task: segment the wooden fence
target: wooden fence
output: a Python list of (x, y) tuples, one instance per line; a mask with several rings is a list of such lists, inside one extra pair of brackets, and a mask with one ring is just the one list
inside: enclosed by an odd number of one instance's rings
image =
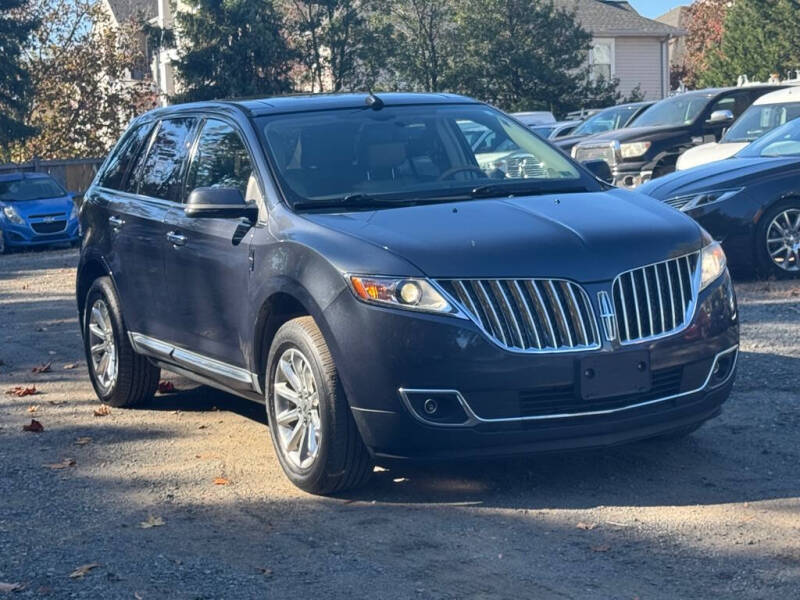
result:
[(104, 159), (100, 158), (87, 158), (83, 159), (45, 160), (35, 159), (25, 163), (18, 163), (0, 164), (0, 175), (9, 173), (28, 172), (42, 172), (50, 175), (69, 191), (83, 194), (90, 184)]

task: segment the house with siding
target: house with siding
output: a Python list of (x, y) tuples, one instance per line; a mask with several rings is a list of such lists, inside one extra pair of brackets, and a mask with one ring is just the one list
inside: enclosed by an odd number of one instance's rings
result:
[(580, 25), (592, 35), (592, 48), (588, 58), (593, 75), (619, 79), (619, 88), (622, 95), (627, 95), (638, 86), (647, 100), (656, 100), (666, 97), (670, 91), (670, 70), (669, 47), (686, 33), (679, 28), (641, 16), (627, 1), (605, 0), (554, 0), (554, 6), (573, 12)]

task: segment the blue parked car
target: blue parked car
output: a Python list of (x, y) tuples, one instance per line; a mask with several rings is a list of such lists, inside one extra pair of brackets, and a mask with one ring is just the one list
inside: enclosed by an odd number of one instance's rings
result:
[(76, 243), (80, 237), (77, 209), (73, 200), (73, 194), (67, 192), (56, 181), (46, 174), (36, 173), (17, 173), (0, 176), (0, 254), (13, 247), (27, 247), (60, 243)]

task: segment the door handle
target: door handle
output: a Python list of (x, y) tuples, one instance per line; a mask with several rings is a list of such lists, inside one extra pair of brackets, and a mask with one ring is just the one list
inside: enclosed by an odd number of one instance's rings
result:
[(183, 246), (188, 241), (187, 237), (181, 234), (174, 231), (170, 231), (165, 235), (168, 241), (175, 246)]
[(125, 221), (119, 217), (115, 216), (108, 217), (108, 221), (111, 227), (116, 230), (120, 229), (124, 225)]

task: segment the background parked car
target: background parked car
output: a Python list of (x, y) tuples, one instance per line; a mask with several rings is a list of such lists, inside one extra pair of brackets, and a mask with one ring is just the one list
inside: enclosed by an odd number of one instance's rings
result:
[(731, 126), (719, 142), (710, 142), (689, 149), (678, 158), (675, 170), (683, 170), (730, 157), (759, 137), (793, 119), (800, 117), (800, 87), (792, 87), (771, 92), (759, 98)]
[(531, 127), (541, 125), (547, 125), (556, 123), (557, 121), (552, 112), (546, 111), (530, 111), (526, 112), (522, 112), (512, 113), (512, 116), (525, 125)]
[(626, 127), (637, 117), (656, 102), (649, 102), (628, 103), (607, 108), (591, 116), (581, 123), (568, 135), (560, 138), (556, 145), (568, 154), (576, 143), (590, 136)]
[(769, 84), (734, 88), (714, 88), (685, 93), (662, 100), (645, 111), (626, 128), (595, 136), (574, 146), (572, 156), (580, 161), (602, 159), (608, 162), (612, 172), (614, 184), (626, 188), (634, 188), (645, 182), (672, 172), (679, 156), (690, 147), (706, 142), (719, 140), (724, 130), (759, 97), (780, 88), (775, 84)]
[(672, 174), (642, 186), (638, 190), (665, 202), (693, 217), (723, 245), (731, 266), (750, 270), (754, 267), (763, 274), (781, 277), (800, 276), (800, 119), (796, 119), (758, 139), (729, 159)]
[(575, 128), (582, 124), (583, 122), (579, 120), (570, 120), (568, 121), (560, 121), (550, 125), (540, 125), (530, 127), (532, 131), (544, 139), (548, 139), (553, 140), (562, 138), (571, 135)]
[(78, 241), (80, 235), (76, 207), (73, 200), (73, 195), (64, 190), (56, 181), (46, 174), (34, 173), (0, 175), (0, 254), (13, 247), (26, 247), (59, 243), (73, 243)]

